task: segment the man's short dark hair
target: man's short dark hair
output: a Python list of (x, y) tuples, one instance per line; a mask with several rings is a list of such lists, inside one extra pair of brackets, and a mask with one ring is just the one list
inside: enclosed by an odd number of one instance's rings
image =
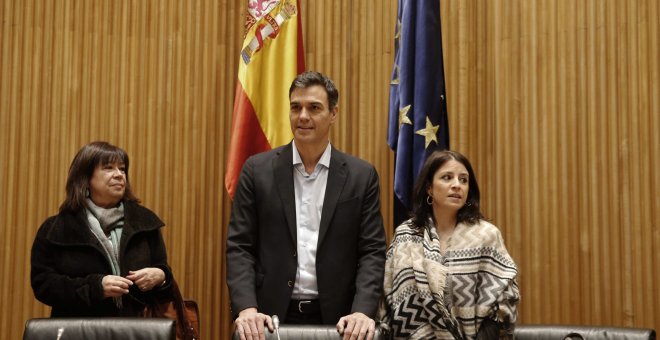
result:
[(312, 86), (319, 85), (325, 89), (328, 99), (329, 110), (333, 110), (338, 103), (339, 95), (338, 91), (333, 81), (325, 75), (316, 71), (307, 71), (296, 76), (291, 85), (289, 91), (289, 98), (291, 97), (291, 93), (296, 89), (304, 89)]

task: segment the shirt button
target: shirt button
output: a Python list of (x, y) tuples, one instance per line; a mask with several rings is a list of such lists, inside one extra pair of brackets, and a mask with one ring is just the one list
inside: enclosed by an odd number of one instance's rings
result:
[(289, 280), (288, 282), (288, 286), (291, 287), (293, 287), (293, 281)]
[(294, 251), (293, 256), (296, 257), (297, 255), (296, 251), (295, 253)]

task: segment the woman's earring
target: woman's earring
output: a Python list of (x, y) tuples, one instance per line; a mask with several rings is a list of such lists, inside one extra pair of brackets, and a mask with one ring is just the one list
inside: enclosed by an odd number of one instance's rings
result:
[(90, 197), (90, 192), (88, 188), (86, 188), (85, 191), (85, 197)]
[(427, 195), (426, 203), (430, 206), (432, 205), (433, 201), (431, 196), (429, 195)]

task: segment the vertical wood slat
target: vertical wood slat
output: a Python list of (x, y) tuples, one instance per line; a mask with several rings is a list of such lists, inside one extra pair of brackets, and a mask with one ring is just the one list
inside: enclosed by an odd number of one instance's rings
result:
[[(654, 133), (659, 114), (658, 102), (658, 22), (658, 5), (654, 2), (491, 1), (487, 2), (447, 1), (441, 3), (444, 21), (445, 65), (447, 72), (453, 148), (466, 153), (473, 161), (483, 189), (485, 211), (503, 230), (510, 250), (520, 265), (523, 296), (521, 322), (560, 322), (654, 326), (657, 322), (657, 292), (650, 279), (658, 275), (657, 211), (658, 175), (654, 168), (660, 144)], [(485, 34), (479, 29), (482, 22), (488, 28)]]
[[(451, 140), (452, 147), (470, 156), (482, 187), (484, 212), (502, 229), (510, 251), (520, 266), (522, 297), (520, 322), (556, 322), (651, 327), (660, 324), (660, 293), (654, 287), (660, 265), (660, 199), (660, 133), (659, 4), (655, 1), (554, 1), (441, 1)], [(223, 339), (231, 330), (224, 277), (224, 238), (231, 205), (223, 184), (239, 49), (243, 38), (244, 1), (83, 2), (73, 1), (4, 0), (0, 5), (0, 222), (0, 316), (0, 328), (6, 338), (19, 338), (25, 319), (47, 315), (48, 309), (34, 299), (29, 284), (29, 256), (32, 239), (42, 219), (57, 212), (70, 160), (83, 143), (102, 138), (124, 147), (131, 156), (131, 181), (146, 206), (158, 213), (167, 223), (164, 233), (172, 266), (186, 295), (200, 301), (204, 338)], [(391, 72), (396, 1), (301, 0), (307, 65), (330, 75), (339, 86), (341, 113), (331, 137), (335, 146), (373, 162), (379, 172), (385, 225), (391, 236), (392, 156), (385, 143), (389, 77)]]
[(64, 2), (57, 4), (39, 1), (15, 2), (6, 0), (2, 5), (0, 91), (2, 154), (0, 187), (9, 195), (2, 195), (2, 229), (2, 291), (3, 309), (0, 326), (7, 338), (19, 338), (25, 319), (47, 315), (47, 308), (35, 300), (29, 287), (29, 252), (36, 229), (46, 216), (54, 214), (61, 200), (67, 168), (75, 152), (83, 144), (94, 139), (104, 139), (124, 147), (132, 157), (131, 179), (144, 204), (158, 213), (168, 223), (164, 231), (172, 266), (186, 294), (200, 301), (205, 337), (220, 338), (228, 332), (227, 296), (221, 278), (223, 225), (226, 221), (228, 203), (222, 188), (226, 142), (223, 137), (228, 134), (237, 66), (236, 61), (244, 17), (238, 14), (241, 6), (211, 2), (192, 4), (184, 2)]

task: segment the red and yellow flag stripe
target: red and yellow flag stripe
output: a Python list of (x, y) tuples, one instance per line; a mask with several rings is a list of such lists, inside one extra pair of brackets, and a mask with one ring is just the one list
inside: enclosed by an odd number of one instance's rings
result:
[(232, 121), (232, 133), (225, 181), (225, 185), (232, 198), (244, 161), (251, 155), (271, 149), (289, 142), (292, 138), (288, 115), (289, 110), (288, 91), (292, 80), (305, 69), (301, 19), (297, 0), (259, 0), (248, 2), (247, 29), (241, 52)]

